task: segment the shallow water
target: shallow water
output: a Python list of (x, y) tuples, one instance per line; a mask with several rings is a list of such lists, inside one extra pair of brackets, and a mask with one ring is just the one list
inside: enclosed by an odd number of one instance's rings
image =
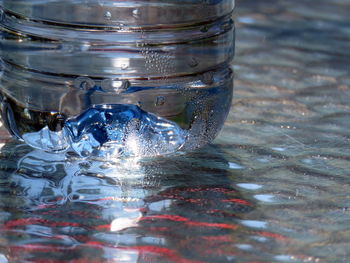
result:
[(330, 1), (321, 0), (263, 1), (244, 0), (236, 2), (237, 49), (234, 67), (235, 73), (235, 90), (232, 108), (224, 129), (212, 145), (193, 153), (176, 157), (149, 159), (132, 159), (110, 163), (82, 161), (74, 157), (44, 154), (9, 140), (5, 132), (1, 133), (3, 144), (1, 151), (0, 262), (294, 262), (349, 262), (350, 224), (349, 174), (350, 170), (350, 107), (350, 52), (348, 48), (350, 39), (349, 2), (344, 0)]

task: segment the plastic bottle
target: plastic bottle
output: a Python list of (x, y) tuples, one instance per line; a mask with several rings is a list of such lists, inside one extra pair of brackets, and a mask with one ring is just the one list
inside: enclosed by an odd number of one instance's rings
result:
[[(231, 17), (234, 6), (234, 0), (88, 0), (2, 0), (0, 13), (1, 37), (1, 64), (0, 79), (1, 109), (3, 121), (13, 135), (35, 147), (50, 151), (65, 151), (72, 149), (82, 156), (94, 154), (96, 149), (101, 155), (101, 147), (114, 148), (113, 154), (138, 155), (155, 155), (181, 150), (190, 150), (208, 143), (217, 135), (223, 124), (231, 105), (233, 85), (233, 75), (230, 65), (234, 52), (234, 27)], [(69, 127), (78, 127), (81, 133), (75, 134)], [(105, 140), (96, 140), (102, 133), (107, 136)], [(139, 150), (146, 146), (154, 151)], [(81, 145), (74, 150), (73, 143)], [(107, 119), (113, 114), (113, 122)], [(121, 121), (125, 116), (129, 116), (125, 122)], [(137, 132), (130, 136), (132, 129)], [(91, 139), (88, 147), (84, 144)], [(116, 132), (123, 133), (117, 136)]]

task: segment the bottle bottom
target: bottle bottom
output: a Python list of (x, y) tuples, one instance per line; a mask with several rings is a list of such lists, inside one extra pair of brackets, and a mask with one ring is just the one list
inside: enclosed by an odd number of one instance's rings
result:
[[(57, 93), (55, 100), (44, 94), (51, 89), (30, 90), (19, 87), (12, 88), (3, 84), (1, 88), (1, 112), (3, 121), (12, 135), (30, 142), (41, 140), (41, 148), (47, 151), (56, 151), (55, 147), (45, 147), (45, 142), (53, 144), (58, 143), (54, 141), (49, 142), (45, 136), (56, 138), (59, 133), (65, 132), (67, 137), (67, 124), (75, 125), (79, 122), (82, 115), (91, 114), (93, 110), (98, 108), (101, 114), (115, 117), (112, 130), (117, 128), (116, 123), (121, 123), (122, 115), (120, 111), (113, 112), (113, 109), (123, 107), (130, 112), (125, 114), (131, 116), (130, 109), (136, 114), (124, 127), (130, 127), (131, 123), (139, 127), (136, 135), (143, 138), (142, 148), (147, 144), (149, 149), (156, 147), (161, 148), (151, 154), (138, 150), (137, 153), (128, 151), (125, 155), (160, 155), (179, 150), (189, 151), (208, 143), (213, 140), (222, 127), (230, 108), (232, 98), (233, 82), (233, 75), (230, 69), (211, 73), (209, 80), (207, 75), (202, 76), (196, 81), (171, 83), (167, 79), (164, 84), (160, 82), (156, 85), (139, 85), (128, 83), (126, 88), (121, 91), (109, 90), (95, 83), (88, 88), (83, 86), (89, 84), (87, 80), (81, 80), (78, 86), (70, 87), (60, 94)], [(86, 134), (64, 139), (70, 141), (68, 149), (73, 144), (80, 149), (75, 151), (81, 155), (85, 155), (84, 151), (89, 153), (108, 144), (108, 151), (117, 145), (111, 144), (109, 140), (85, 146), (82, 140), (91, 135), (94, 139), (102, 135), (95, 131), (91, 132), (97, 127), (91, 127), (92, 122), (97, 122), (91, 116), (85, 120), (85, 127), (80, 127)], [(163, 135), (168, 125), (167, 135), (172, 134), (179, 137), (174, 141)], [(122, 142), (126, 140), (124, 135), (111, 141), (117, 142), (118, 138)], [(98, 127), (107, 127), (103, 121), (99, 121)], [(164, 143), (169, 143), (176, 146), (166, 148)], [(104, 129), (101, 133), (107, 133), (106, 129)], [(154, 129), (158, 124), (158, 130)], [(125, 133), (125, 129), (119, 128)], [(114, 85), (109, 83), (109, 87)]]

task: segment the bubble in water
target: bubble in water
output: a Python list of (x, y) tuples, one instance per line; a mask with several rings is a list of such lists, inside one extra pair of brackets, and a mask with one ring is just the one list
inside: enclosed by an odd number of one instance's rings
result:
[(159, 106), (163, 106), (165, 103), (165, 97), (163, 96), (158, 96), (156, 100), (156, 104), (154, 105)]
[(87, 77), (79, 77), (74, 80), (74, 86), (78, 89), (87, 90), (85, 91), (89, 90), (95, 86), (95, 82), (91, 79)]
[(124, 63), (125, 64), (121, 64), (121, 69), (124, 70), (125, 70), (129, 67), (128, 64)]
[(206, 24), (205, 26), (201, 27), (200, 30), (200, 31), (204, 33), (208, 32), (209, 28)]
[(202, 76), (202, 82), (205, 84), (209, 85), (213, 84), (214, 80), (214, 75), (212, 71), (207, 71), (209, 72), (205, 72)]
[(57, 132), (50, 131), (47, 126), (38, 132), (28, 133), (22, 136), (26, 143), (35, 148), (50, 152), (74, 151), (82, 157), (93, 156), (107, 158), (134, 156), (152, 156), (172, 153), (180, 149), (185, 142), (187, 133), (183, 130), (175, 123), (146, 112), (134, 105), (122, 104), (110, 104), (106, 105), (97, 105), (87, 110), (78, 116), (67, 120), (62, 130)]
[(193, 57), (190, 57), (189, 61), (188, 62), (189, 66), (192, 67), (196, 67), (198, 65), (198, 61)]
[(107, 11), (106, 11), (104, 15), (104, 17), (108, 20), (109, 20), (113, 17), (112, 16), (111, 12)]

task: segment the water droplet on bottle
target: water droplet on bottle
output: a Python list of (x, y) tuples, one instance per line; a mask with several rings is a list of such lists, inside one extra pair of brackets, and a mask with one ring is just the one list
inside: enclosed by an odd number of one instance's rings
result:
[(138, 18), (139, 16), (139, 10), (138, 9), (134, 9), (132, 12), (132, 14), (134, 18)]
[(105, 18), (109, 20), (113, 17), (112, 16), (111, 12), (107, 11), (106, 11), (104, 15)]
[(208, 32), (209, 28), (206, 24), (205, 26), (201, 27), (200, 30), (200, 31), (204, 33), (207, 32)]
[(121, 23), (118, 24), (120, 30), (124, 28), (125, 24)]
[(69, 52), (73, 52), (74, 50), (75, 49), (73, 44), (66, 43), (62, 43), (64, 44), (59, 45), (59, 48), (61, 51), (69, 53)]
[(228, 21), (230, 22), (226, 22), (220, 25), (220, 29), (223, 31), (227, 31), (231, 29), (232, 25), (233, 27), (232, 21)]
[(130, 87), (130, 82), (127, 80), (121, 80), (123, 81), (119, 81), (113, 82), (113, 84), (112, 85), (114, 89), (125, 91), (126, 90)]
[(28, 109), (29, 108), (25, 108), (23, 112), (24, 116), (28, 119), (30, 119), (28, 120), (32, 119), (32, 117)]
[(79, 77), (74, 80), (74, 86), (78, 89), (87, 90), (85, 91), (89, 90), (95, 86), (95, 82), (91, 79), (87, 77)]
[(165, 103), (165, 97), (163, 96), (158, 96), (156, 100), (156, 101), (155, 105), (158, 106), (163, 106)]
[(198, 65), (198, 61), (193, 57), (190, 58), (188, 63), (190, 67), (196, 67)]
[(80, 46), (80, 50), (83, 52), (85, 52), (89, 50), (90, 46), (90, 44), (88, 43), (84, 43)]
[(4, 19), (4, 13), (2, 9), (0, 9), (0, 21), (3, 21)]
[(5, 68), (4, 64), (2, 60), (0, 60), (0, 78), (1, 78), (5, 70)]
[(112, 79), (106, 79), (102, 81), (101, 86), (104, 91), (108, 92), (112, 92), (117, 94), (121, 93), (125, 91), (130, 87), (130, 83), (128, 80)]

